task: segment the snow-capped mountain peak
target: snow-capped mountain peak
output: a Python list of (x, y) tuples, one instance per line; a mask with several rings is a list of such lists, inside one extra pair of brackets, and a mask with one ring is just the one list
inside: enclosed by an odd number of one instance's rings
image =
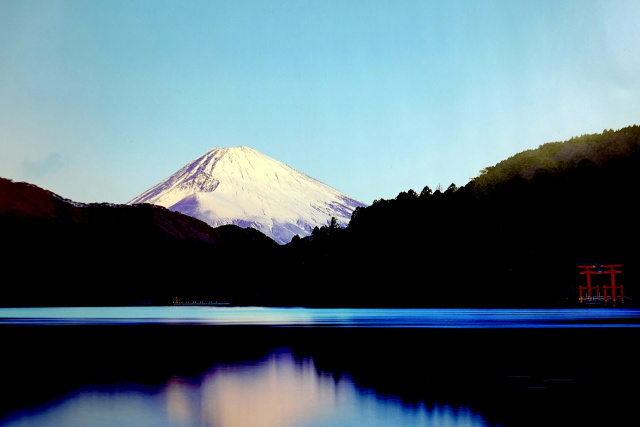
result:
[(347, 224), (354, 209), (364, 204), (315, 179), (249, 147), (215, 148), (190, 163), (152, 188), (132, 200), (127, 204), (148, 203), (162, 206), (200, 219), (215, 227), (226, 224), (255, 228), (282, 244), (287, 243), (297, 234), (301, 236), (309, 235), (315, 226), (327, 225), (333, 216), (342, 224)]

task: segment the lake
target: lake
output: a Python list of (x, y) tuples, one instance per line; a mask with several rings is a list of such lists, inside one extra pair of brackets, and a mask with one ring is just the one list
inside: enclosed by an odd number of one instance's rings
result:
[(0, 426), (201, 426), (234, 427), (431, 426), (509, 426), (628, 425), (637, 423), (639, 379), (637, 349), (640, 321), (639, 309), (609, 308), (538, 310), (466, 309), (320, 309), (241, 307), (139, 307), (0, 308), (0, 329), (2, 333), (2, 397), (0, 401)]

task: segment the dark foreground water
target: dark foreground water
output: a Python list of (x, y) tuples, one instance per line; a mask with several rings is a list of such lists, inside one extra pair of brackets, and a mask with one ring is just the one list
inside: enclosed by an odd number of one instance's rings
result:
[(0, 400), (0, 426), (215, 426), (219, 427), (414, 426), (626, 426), (640, 423), (639, 310), (619, 309), (549, 310), (330, 310), (187, 307), (0, 309), (0, 331), (3, 343)]

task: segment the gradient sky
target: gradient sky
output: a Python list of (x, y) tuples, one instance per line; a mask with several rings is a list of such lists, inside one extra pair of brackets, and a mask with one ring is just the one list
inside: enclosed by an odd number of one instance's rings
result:
[(248, 145), (368, 204), (378, 198), (392, 198), (402, 191), (455, 184), (464, 185), (482, 169), (523, 150), (578, 135), (640, 124), (640, 1), (634, 0), (504, 0), (281, 0), (171, 0), (0, 0), (0, 177), (30, 182), (79, 202), (127, 202), (214, 147)]

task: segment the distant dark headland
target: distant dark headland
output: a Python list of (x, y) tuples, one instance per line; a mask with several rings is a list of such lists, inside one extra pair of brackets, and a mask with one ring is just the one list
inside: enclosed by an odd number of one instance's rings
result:
[(576, 265), (585, 262), (621, 262), (626, 295), (634, 300), (640, 265), (640, 230), (636, 206), (640, 190), (640, 127), (633, 126), (541, 145), (486, 168), (464, 186), (401, 192), (394, 200), (377, 200), (370, 206), (356, 209), (346, 229), (334, 223), (314, 230), (313, 235), (280, 246), (256, 230), (229, 226), (212, 228), (199, 220), (152, 205), (77, 204), (32, 185), (0, 179), (0, 230), (2, 234), (4, 282), (0, 305), (89, 305), (147, 303), (170, 303), (175, 297), (225, 301), (240, 304), (331, 306), (405, 306), (422, 307), (457, 306), (566, 306), (576, 303), (576, 288), (583, 282)]
[(251, 270), (251, 260), (259, 253), (279, 246), (257, 230), (230, 225), (213, 228), (197, 219), (153, 205), (77, 204), (30, 184), (13, 182), (0, 178), (0, 231), (2, 235), (4, 284), (0, 299), (0, 305), (91, 305), (171, 302), (177, 295), (196, 298), (203, 294), (230, 297), (225, 290), (239, 290)]

